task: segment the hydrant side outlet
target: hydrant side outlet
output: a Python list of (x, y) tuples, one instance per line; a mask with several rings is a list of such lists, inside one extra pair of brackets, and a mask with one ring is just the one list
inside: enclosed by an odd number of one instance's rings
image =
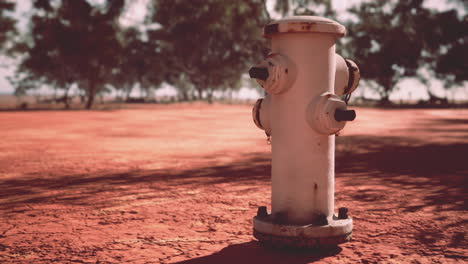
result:
[[(354, 120), (355, 112), (347, 109), (347, 105), (334, 93), (348, 94), (354, 89), (357, 65), (352, 65), (335, 53), (335, 41), (345, 33), (345, 28), (337, 22), (328, 19), (310, 16), (299, 16), (282, 19), (271, 23), (264, 28), (264, 36), (271, 39), (271, 54), (262, 62), (248, 72), (268, 93), (265, 99), (257, 101), (252, 112), (254, 123), (272, 137), (272, 203), (271, 214), (266, 214), (266, 208), (259, 209), (258, 216), (254, 217), (254, 234), (260, 241), (284, 245), (313, 247), (317, 246), (343, 243), (350, 239), (352, 231), (352, 219), (340, 208), (340, 218), (334, 215), (334, 186), (335, 134), (345, 126), (346, 122)], [(341, 91), (336, 86), (339, 81)]]
[(271, 53), (268, 57), (256, 66), (250, 68), (249, 73), (250, 77), (256, 79), (259, 84), (265, 89), (265, 91), (271, 94), (278, 94), (282, 93), (286, 91), (291, 87), (295, 80), (296, 66), (287, 58), (277, 53)]
[(269, 95), (262, 99), (258, 99), (254, 106), (252, 110), (252, 117), (255, 125), (259, 128), (263, 130), (269, 135), (271, 135), (270, 116), (269, 109), (270, 111), (270, 99), (271, 99)]

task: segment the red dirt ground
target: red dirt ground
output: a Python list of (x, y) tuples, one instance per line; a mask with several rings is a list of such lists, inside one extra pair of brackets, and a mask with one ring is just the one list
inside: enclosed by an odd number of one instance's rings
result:
[(337, 139), (336, 184), (336, 207), (347, 206), (354, 221), (354, 240), (335, 249), (318, 251), (299, 251), (262, 248), (252, 236), (252, 219), (259, 205), (270, 205), (269, 150), (264, 134), (253, 125), (249, 106), (190, 104), (180, 104), (105, 111), (42, 111), (0, 112), (0, 263), (182, 263), (186, 264), (245, 263), (465, 263), (468, 255), (465, 225), (468, 221), (466, 201), (468, 166), (468, 110), (393, 110), (357, 109), (358, 119), (349, 124)]

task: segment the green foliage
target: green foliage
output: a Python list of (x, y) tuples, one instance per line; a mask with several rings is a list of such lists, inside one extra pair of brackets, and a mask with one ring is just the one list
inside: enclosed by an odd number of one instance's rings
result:
[(277, 0), (275, 4), (274, 10), (285, 16), (291, 13), (291, 10), (293, 15), (305, 15), (320, 16), (324, 16), (328, 18), (334, 18), (336, 15), (332, 7), (332, 0)]
[[(204, 94), (210, 100), (214, 90), (226, 91), (240, 88), (242, 77), (250, 66), (262, 59), (267, 53), (267, 41), (262, 38), (262, 28), (269, 20), (265, 0), (226, 1), (220, 0), (153, 0), (149, 2), (149, 11), (144, 25), (125, 28), (117, 22), (124, 10), (126, 0), (107, 0), (102, 4), (89, 0), (34, 0), (29, 28), (23, 40), (12, 45), (16, 40), (15, 21), (8, 13), (13, 11), (15, 6), (13, 1), (0, 0), (0, 49), (23, 55), (14, 77), (10, 79), (18, 95), (43, 84), (64, 90), (66, 97), (71, 86), (76, 84), (87, 98), (86, 107), (91, 107), (96, 94), (106, 91), (106, 86), (129, 95), (135, 85), (145, 89), (157, 88), (163, 81), (173, 85), (178, 89), (183, 101), (193, 97), (196, 90), (200, 99)], [(426, 77), (419, 74), (421, 68), (428, 69), (433, 76), (445, 81), (447, 87), (468, 81), (468, 57), (466, 30), (468, 22), (468, 15), (463, 17), (455, 10), (440, 12), (425, 8), (422, 0), (403, 1), (365, 1), (349, 10), (357, 19), (347, 25), (348, 35), (337, 47), (343, 55), (357, 62), (361, 69), (363, 79), (370, 83), (386, 103), (397, 82), (406, 77), (417, 77), (424, 81)], [(274, 9), (284, 15), (318, 15), (334, 19), (335, 15), (331, 0), (276, 0)], [(466, 1), (452, 0), (462, 8), (467, 9)]]
[(123, 90), (128, 98), (135, 84), (139, 84), (142, 89), (149, 89), (160, 85), (164, 80), (167, 69), (164, 65), (164, 57), (157, 48), (158, 43), (145, 40), (142, 32), (133, 27), (120, 29), (119, 37), (121, 44), (121, 49), (118, 55), (119, 67), (114, 68), (108, 80), (108, 83), (118, 90)]
[(168, 77), (170, 83), (174, 84), (183, 79), (193, 84), (201, 96), (203, 91), (207, 92), (209, 101), (213, 90), (235, 86), (242, 74), (246, 72), (249, 66), (263, 57), (265, 44), (261, 36), (261, 28), (267, 21), (268, 17), (262, 0), (234, 1), (210, 0), (198, 0), (189, 2), (181, 0), (154, 0), (152, 4), (152, 13), (149, 17), (150, 23), (158, 23), (162, 28), (148, 32), (150, 39), (157, 42), (166, 60), (166, 67), (170, 68), (171, 72)]
[(68, 90), (73, 83), (78, 83), (80, 88), (86, 90), (87, 100), (86, 107), (91, 108), (95, 95), (104, 85), (113, 68), (118, 66), (118, 56), (121, 52), (121, 45), (117, 38), (116, 20), (123, 8), (124, 0), (108, 1), (104, 7), (100, 8), (92, 5), (84, 0), (62, 0), (57, 7), (51, 6), (48, 1), (37, 0), (33, 3), (35, 7), (30, 26), (30, 41), (26, 43), (26, 54), (17, 71), (27, 74), (25, 78), (29, 79), (33, 76), (42, 81), (51, 85)]
[(347, 56), (356, 61), (361, 69), (363, 79), (374, 83), (374, 88), (381, 96), (383, 104), (388, 102), (388, 97), (402, 77), (416, 77), (424, 81), (424, 77), (418, 74), (418, 69), (425, 68), (431, 70), (435, 76), (451, 84), (467, 80), (466, 72), (467, 60), (466, 30), (467, 26), (466, 17), (463, 22), (459, 20), (455, 11), (438, 12), (423, 7), (423, 0), (413, 0), (409, 1), (400, 1), (396, 3), (381, 1), (366, 2), (349, 10), (358, 18), (358, 22), (347, 25), (350, 39), (346, 45)]
[(8, 47), (9, 42), (12, 38), (17, 32), (15, 27), (16, 21), (11, 15), (15, 8), (15, 4), (13, 1), (1, 0), (0, 3), (0, 51), (6, 51), (7, 54), (12, 51)]
[(445, 81), (446, 87), (450, 87), (468, 81), (468, 51), (468, 37), (466, 31), (468, 27), (468, 14), (461, 18), (456, 10), (450, 10), (444, 12), (432, 14), (431, 19), (427, 24), (424, 33), (424, 38), (426, 51), (423, 55), (423, 62), (427, 64), (434, 75), (441, 80)]

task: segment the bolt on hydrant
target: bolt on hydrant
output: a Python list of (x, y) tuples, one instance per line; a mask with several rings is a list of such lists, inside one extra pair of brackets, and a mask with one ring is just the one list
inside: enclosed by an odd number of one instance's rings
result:
[[(273, 22), (265, 26), (263, 30), (264, 37), (271, 39), (271, 52), (264, 61), (249, 70), (250, 77), (255, 79), (265, 90), (267, 94), (264, 99), (259, 99), (253, 109), (253, 122), (271, 138), (272, 154), (272, 202), (270, 215), (265, 206), (259, 207), (254, 221), (254, 236), (260, 241), (268, 244), (298, 247), (314, 247), (335, 245), (349, 241), (352, 234), (352, 220), (348, 215), (347, 208), (339, 208), (337, 216), (334, 212), (334, 174), (335, 152), (335, 134), (345, 127), (346, 122), (354, 120), (356, 115), (354, 110), (347, 110), (347, 100), (359, 83), (359, 70), (355, 63), (335, 53), (335, 42), (346, 33), (345, 27), (335, 21), (315, 16), (294, 16)], [(345, 101), (341, 100), (339, 96), (343, 96)]]

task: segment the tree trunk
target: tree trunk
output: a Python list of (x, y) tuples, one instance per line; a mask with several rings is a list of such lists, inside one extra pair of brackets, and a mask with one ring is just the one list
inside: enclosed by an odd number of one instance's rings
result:
[(389, 95), (387, 94), (383, 95), (382, 94), (380, 101), (379, 100), (379, 105), (384, 106), (390, 105), (391, 103), (389, 99)]
[(213, 102), (213, 90), (209, 89), (207, 91), (207, 102), (210, 104), (214, 103)]
[(189, 98), (188, 91), (184, 90), (182, 91), (180, 91), (181, 99), (181, 101), (189, 101)]
[(70, 104), (68, 95), (70, 88), (71, 87), (67, 87), (65, 91), (64, 98), (65, 109), (70, 109)]
[(92, 106), (94, 101), (96, 90), (96, 83), (95, 85), (94, 81), (89, 81), (89, 88), (87, 101), (86, 105), (86, 109), (91, 109)]
[(195, 101), (197, 97), (196, 94), (195, 90), (192, 90), (190, 93), (190, 99), (193, 101)]
[(78, 93), (78, 95), (80, 99), (80, 103), (83, 104), (85, 103), (86, 99), (86, 92), (82, 90), (79, 90)]
[(129, 85), (131, 86), (127, 86), (125, 89), (126, 93), (125, 97), (125, 101), (128, 101), (130, 97), (131, 91), (132, 93), (133, 85)]
[(198, 99), (201, 100), (202, 100), (202, 89), (201, 88), (197, 88), (198, 95)]
[(146, 98), (147, 96), (146, 90), (144, 89), (143, 88), (141, 85), (139, 85), (140, 95), (141, 98)]

